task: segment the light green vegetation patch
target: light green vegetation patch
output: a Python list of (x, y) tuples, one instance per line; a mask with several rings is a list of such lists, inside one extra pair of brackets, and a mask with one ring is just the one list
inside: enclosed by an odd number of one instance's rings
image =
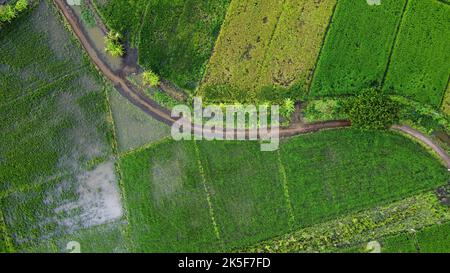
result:
[(139, 147), (152, 142), (157, 141), (170, 135), (170, 128), (166, 125), (152, 118), (146, 113), (131, 103), (125, 98), (115, 89), (109, 88), (108, 92), (109, 94), (109, 99), (113, 116), (119, 148), (120, 151), (125, 152)]
[(392, 58), (391, 63), (384, 88), (387, 92), (391, 92), (408, 97), (417, 101), (431, 105), (436, 108), (440, 108), (447, 86), (450, 73), (450, 45), (448, 37), (450, 37), (450, 5), (433, 0), (410, 0), (406, 10)]
[[(206, 73), (203, 85), (199, 93), (209, 100), (217, 102), (224, 101), (253, 101), (262, 98), (260, 92), (264, 89), (270, 89), (274, 86), (285, 88), (295, 87), (294, 93), (306, 92), (312, 73), (332, 11), (336, 1), (330, 0), (313, 2), (309, 1), (279, 0), (275, 1), (232, 1), (227, 18), (224, 24)], [(269, 95), (261, 99), (274, 99), (278, 94)], [(275, 89), (267, 92), (279, 92)]]
[(207, 198), (201, 176), (193, 142), (167, 142), (136, 153), (127, 155), (121, 159), (120, 165), (123, 171), (122, 177), (125, 190), (126, 204), (128, 210), (130, 237), (134, 245), (133, 250), (140, 252), (199, 252), (216, 251), (221, 248), (214, 232), (213, 225), (209, 212)]
[(227, 17), (224, 23), (208, 67), (200, 94), (209, 100), (214, 101), (225, 101), (234, 100), (241, 101), (245, 99), (249, 100), (256, 99), (257, 94), (255, 90), (259, 81), (259, 72), (263, 65), (264, 59), (266, 53), (282, 12), (284, 0), (264, 1), (241, 1), (233, 0), (230, 5)]
[(406, 1), (402, 0), (383, 0), (381, 5), (368, 5), (365, 0), (343, 0), (338, 2), (333, 18), (315, 73), (311, 89), (311, 96), (325, 96), (347, 94), (353, 94), (364, 88), (380, 86), (386, 70), (391, 49), (399, 26)]

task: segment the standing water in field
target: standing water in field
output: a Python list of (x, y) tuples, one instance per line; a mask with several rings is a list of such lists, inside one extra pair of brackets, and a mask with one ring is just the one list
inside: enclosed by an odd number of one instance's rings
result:
[(381, 5), (381, 0), (367, 0), (368, 5), (372, 5), (370, 6), (377, 5)]

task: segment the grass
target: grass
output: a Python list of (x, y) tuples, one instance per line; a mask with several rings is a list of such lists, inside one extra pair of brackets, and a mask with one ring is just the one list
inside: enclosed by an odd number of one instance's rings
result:
[(432, 0), (410, 0), (404, 16), (404, 21), (402, 24), (392, 58), (391, 64), (388, 72), (384, 89), (388, 92), (399, 94), (423, 103), (431, 105), (437, 108), (441, 107), (443, 97), (447, 86), (450, 73), (450, 46), (446, 37), (450, 37), (450, 6), (441, 2)]
[(450, 80), (449, 83), (447, 87), (447, 89), (443, 103), (442, 108), (443, 113), (450, 117)]
[(333, 9), (336, 1), (331, 0), (316, 2), (304, 1), (280, 0), (270, 3), (263, 1), (252, 2), (240, 1), (233, 1), (227, 18), (218, 41), (202, 86), (200, 92), (207, 100), (216, 102), (227, 101), (236, 101), (245, 102), (259, 99), (266, 100), (273, 100), (278, 94), (261, 95), (264, 89), (271, 90), (265, 92), (274, 93), (282, 92), (276, 88), (294, 88), (293, 96), (305, 95)]
[(438, 224), (424, 228), (414, 233), (410, 232), (397, 234), (397, 235), (385, 238), (382, 241), (382, 252), (393, 253), (445, 253), (450, 251), (450, 222), (442, 224)]
[[(385, 203), (375, 207), (358, 212), (348, 214), (332, 220), (315, 224), (309, 227), (298, 229), (281, 236), (257, 244), (257, 245), (245, 248), (244, 252), (255, 252), (259, 253), (264, 252), (286, 253), (311, 252), (328, 252), (351, 253), (366, 252), (367, 243), (374, 240), (380, 241), (383, 247), (387, 247), (387, 238), (395, 237), (399, 234), (407, 234), (412, 230), (420, 230), (427, 226), (437, 223), (450, 220), (450, 212), (447, 207), (440, 204), (434, 191), (429, 191), (388, 204)], [(401, 241), (404, 243), (401, 248), (405, 252), (414, 245), (412, 241), (404, 242), (402, 240), (407, 237), (402, 235), (392, 239), (392, 243)]]
[[(104, 195), (114, 188), (115, 179), (114, 170), (101, 167), (113, 155), (112, 142), (112, 127), (109, 122), (105, 88), (101, 79), (95, 70), (86, 60), (81, 49), (63, 26), (56, 15), (54, 7), (48, 1), (40, 1), (37, 7), (29, 14), (14, 21), (12, 25), (5, 27), (0, 34), (1, 63), (8, 70), (2, 70), (0, 77), (3, 92), (0, 107), (0, 136), (3, 140), (0, 144), (0, 202), (4, 223), (13, 247), (18, 251), (28, 251), (86, 229), (101, 222), (104, 218), (92, 219), (96, 217), (109, 217), (104, 205)], [(109, 175), (109, 180), (103, 179), (98, 183), (90, 184), (99, 175)], [(112, 183), (111, 187), (102, 185), (102, 183)], [(57, 250), (50, 244), (52, 250)]]
[(413, 234), (409, 233), (401, 233), (394, 236), (388, 237), (385, 239), (381, 241), (382, 247), (382, 252), (387, 253), (417, 253), (416, 242), (415, 237)]
[(140, 28), (147, 5), (148, 0), (135, 0), (131, 1), (115, 0), (110, 0), (106, 1), (102, 0), (93, 0), (94, 3), (97, 10), (108, 27), (123, 34), (129, 40), (132, 45), (136, 45), (138, 42)]
[(416, 238), (419, 246), (420, 252), (425, 253), (445, 253), (450, 251), (450, 221), (445, 224), (437, 225), (423, 229), (423, 230), (417, 233)]
[(307, 92), (313, 72), (331, 16), (337, 1), (335, 0), (318, 1), (296, 0), (287, 0), (284, 4), (283, 11), (268, 50), (264, 58), (263, 66), (260, 71), (259, 87), (270, 86), (274, 85), (286, 88), (293, 86), (297, 86), (299, 92), (303, 94)]
[(162, 139), (170, 135), (170, 130), (169, 126), (157, 121), (122, 97), (117, 90), (110, 88), (108, 91), (111, 108), (115, 126), (119, 149), (122, 153)]
[(381, 86), (391, 51), (406, 1), (402, 0), (384, 0), (381, 5), (370, 6), (364, 1), (343, 0), (338, 2), (336, 9), (315, 73), (311, 88), (311, 96), (328, 96), (348, 94), (353, 94), (364, 88)]
[(293, 228), (300, 228), (320, 223), (326, 220), (405, 198), (444, 184), (448, 179), (448, 171), (421, 146), (393, 132), (364, 132), (349, 130), (326, 131), (287, 140), (282, 143), (280, 154), (260, 152), (260, 145), (256, 142), (196, 142), (199, 160), (193, 160), (196, 156), (194, 142), (176, 142), (166, 141), (143, 150), (128, 154), (121, 159), (127, 206), (130, 212), (130, 229), (137, 251), (216, 251), (238, 249), (288, 232)]
[(151, 69), (163, 77), (168, 79), (183, 88), (194, 90), (197, 86), (203, 75), (206, 63), (210, 56), (226, 12), (230, 0), (212, 0), (208, 1), (186, 0), (153, 0), (149, 2), (148, 12), (145, 18), (140, 35), (139, 50), (139, 61), (141, 65)]
[(195, 156), (195, 149), (192, 142), (167, 142), (137, 153), (127, 155), (121, 159), (120, 165), (123, 171), (123, 178), (128, 212), (130, 236), (134, 246), (134, 251), (141, 252), (187, 252), (216, 251), (221, 247), (214, 232), (213, 224), (210, 217), (206, 193), (202, 184), (198, 165), (196, 160), (192, 160)]
[(389, 132), (385, 133), (375, 131), (371, 132), (362, 132), (355, 130), (337, 130), (335, 131), (326, 131), (310, 135), (295, 138), (285, 143), (281, 148), (281, 154), (286, 173), (295, 218), (298, 226), (305, 226), (352, 211), (365, 209), (386, 202), (397, 200), (419, 191), (431, 189), (445, 183), (448, 179), (448, 174), (446, 170), (439, 162), (429, 155), (425, 149), (398, 134)]
[(211, 195), (211, 200), (215, 213), (218, 226), (226, 248), (232, 248), (252, 243), (275, 236), (287, 230), (289, 217), (284, 194), (282, 180), (277, 163), (277, 153), (261, 153), (259, 142), (199, 142), (200, 158), (206, 174), (207, 186)]
[(200, 90), (201, 95), (211, 101), (220, 101), (235, 100), (239, 101), (256, 99), (256, 90), (260, 75), (259, 73), (260, 69), (263, 65), (265, 56), (278, 23), (278, 20), (282, 13), (284, 0), (266, 1), (241, 1), (233, 0), (230, 5), (227, 17), (224, 23), (206, 72), (205, 77)]

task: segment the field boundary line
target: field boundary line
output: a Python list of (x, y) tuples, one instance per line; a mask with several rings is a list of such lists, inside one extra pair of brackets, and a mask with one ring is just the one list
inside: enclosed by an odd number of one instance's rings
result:
[(277, 154), (278, 161), (279, 167), (279, 173), (281, 177), (283, 189), (283, 191), (288, 212), (289, 217), (288, 221), (289, 227), (290, 229), (294, 228), (295, 224), (295, 217), (293, 211), (292, 202), (290, 198), (286, 171), (284, 166), (282, 162), (280, 151), (278, 149)]
[(216, 237), (219, 241), (222, 246), (222, 248), (224, 247), (224, 243), (222, 238), (221, 237), (219, 228), (217, 223), (213, 206), (210, 193), (207, 184), (206, 176), (204, 168), (200, 157), (200, 153), (199, 149), (195, 140), (194, 141), (194, 146), (196, 157), (197, 162), (202, 182), (205, 192), (206, 198), (208, 203), (209, 211), (214, 231)]
[(0, 226), (3, 236), (2, 236), (5, 242), (7, 250), (7, 252), (12, 253), (16, 252), (15, 251), (15, 250), (11, 235), (10, 235), (7, 227), (6, 224), (3, 212), (2, 213), (2, 209), (0, 206)]
[(385, 85), (388, 73), (390, 69), (394, 52), (398, 42), (398, 37), (400, 33), (407, 8), (410, 0), (405, 0), (405, 2), (401, 16), (397, 27), (392, 45), (389, 54), (386, 67), (381, 83), (380, 88), (383, 89)]
[[(412, 237), (414, 244), (415, 247), (418, 253), (421, 253), (420, 245), (417, 238), (417, 232), (413, 232), (415, 233), (412, 233)], [(427, 227), (425, 227), (420, 230), (423, 230), (425, 228)]]
[(117, 177), (117, 184), (119, 188), (122, 204), (122, 208), (124, 212), (122, 216), (128, 223), (125, 227), (121, 228), (121, 233), (122, 231), (127, 242), (124, 247), (128, 249), (129, 244), (134, 250), (134, 242), (131, 238), (130, 231), (129, 210), (127, 205), (127, 201), (125, 188), (123, 178), (123, 174), (122, 169), (120, 165), (120, 161), (119, 150), (116, 131), (116, 126), (113, 115), (112, 110), (112, 105), (109, 96), (110, 92), (115, 92), (111, 86), (103, 78), (104, 82), (104, 87), (105, 103), (108, 109), (108, 115), (107, 119), (111, 127), (112, 139), (111, 143), (113, 156), (115, 157), (115, 170)]
[(115, 166), (116, 173), (118, 186), (121, 192), (121, 196), (122, 206), (124, 213), (122, 216), (126, 221), (127, 223), (125, 227), (121, 229), (121, 233), (123, 231), (126, 242), (125, 247), (126, 248), (130, 251), (129, 246), (131, 250), (135, 250), (136, 248), (134, 241), (132, 238), (131, 233), (131, 224), (129, 218), (129, 210), (127, 204), (128, 204), (127, 195), (125, 189), (125, 188), (122, 169), (120, 163), (120, 159), (117, 159), (116, 163), (114, 164)]
[(308, 83), (308, 84), (305, 96), (311, 94), (312, 85), (316, 75), (316, 71), (320, 60), (322, 55), (323, 50), (327, 41), (327, 38), (332, 27), (333, 21), (337, 7), (339, 4), (339, 0), (335, 0), (335, 4), (333, 7), (329, 21), (324, 33), (322, 40), (322, 42), (318, 53), (316, 61), (313, 67), (313, 69), (311, 73), (311, 77)]
[(167, 136), (158, 140), (147, 143), (133, 149), (123, 152), (119, 152), (118, 154), (118, 158), (122, 158), (139, 152), (144, 151), (158, 145), (170, 142), (171, 138), (171, 136)]
[[(148, 12), (149, 7), (152, 2), (153, 1), (148, 1), (148, 2), (144, 11), (141, 18), (141, 23), (134, 38), (136, 40), (134, 41), (136, 48), (140, 49), (141, 37), (142, 33), (144, 24), (145, 24), (145, 19), (147, 18)], [(138, 58), (139, 60), (139, 57)]]

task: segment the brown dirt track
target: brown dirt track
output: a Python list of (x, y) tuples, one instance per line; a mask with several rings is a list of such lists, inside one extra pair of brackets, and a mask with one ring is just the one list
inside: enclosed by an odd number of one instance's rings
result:
[[(54, 0), (56, 5), (71, 27), (73, 32), (79, 40), (84, 49), (102, 74), (112, 82), (117, 90), (127, 99), (132, 103), (154, 118), (171, 126), (177, 120), (172, 118), (169, 111), (161, 107), (157, 103), (150, 99), (140, 90), (125, 78), (122, 72), (114, 72), (99, 56), (98, 52), (87, 37), (78, 19), (64, 0)], [(331, 121), (307, 124), (300, 122), (294, 124), (288, 128), (280, 128), (280, 137), (290, 137), (303, 134), (315, 132), (326, 129), (332, 129), (343, 128), (351, 126), (350, 121), (342, 120)], [(450, 158), (447, 153), (432, 140), (419, 132), (407, 126), (394, 126), (393, 129), (400, 131), (411, 136), (431, 149), (436, 153), (447, 166), (450, 170)], [(248, 130), (238, 130), (236, 134), (248, 134)]]

